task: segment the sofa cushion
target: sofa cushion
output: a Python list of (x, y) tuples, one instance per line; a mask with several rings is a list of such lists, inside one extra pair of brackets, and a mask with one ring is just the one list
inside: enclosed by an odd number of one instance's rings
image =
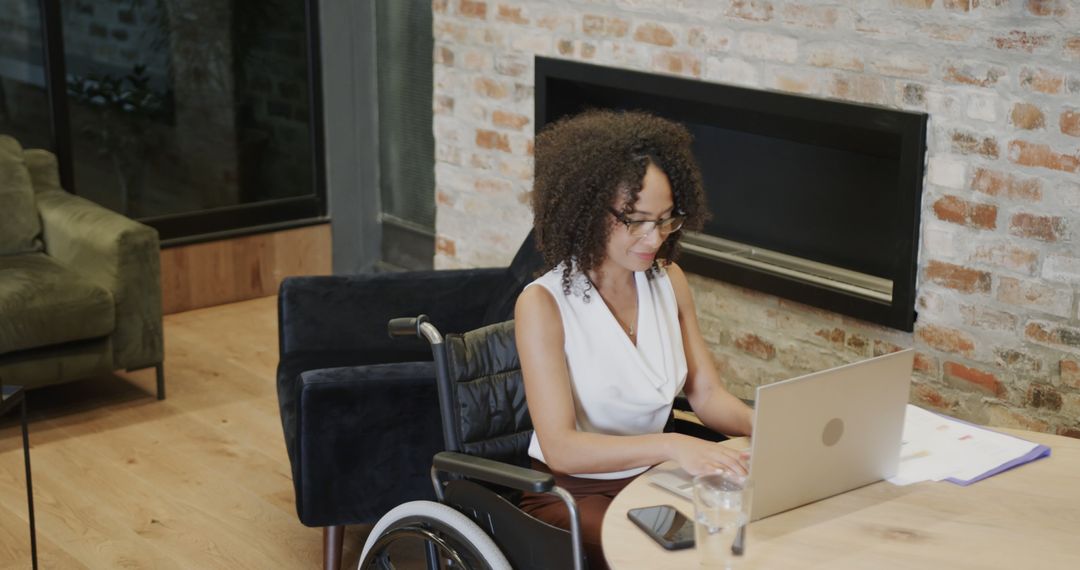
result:
[(58, 160), (54, 154), (46, 150), (40, 149), (23, 149), (23, 156), (24, 163), (30, 176), (35, 194), (39, 194), (47, 191), (62, 190), (59, 174)]
[(112, 332), (115, 326), (114, 300), (110, 292), (62, 266), (50, 257), (40, 253), (0, 256), (0, 354), (77, 340), (106, 336)]
[(24, 163), (22, 148), (14, 138), (0, 134), (0, 256), (42, 251), (43, 247), (40, 239), (41, 224), (35, 203), (35, 197), (30, 175)]

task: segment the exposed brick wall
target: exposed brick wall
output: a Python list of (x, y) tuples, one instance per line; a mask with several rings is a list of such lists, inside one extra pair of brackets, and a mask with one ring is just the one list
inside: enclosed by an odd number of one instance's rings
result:
[(720, 369), (735, 394), (748, 397), (759, 384), (911, 346), (917, 349), (912, 400), (974, 421), (1080, 435), (1080, 316), (1077, 309), (1080, 274), (1080, 4), (1064, 0), (871, 0), (860, 2), (665, 0), (580, 0), (526, 1), (434, 0), (438, 268), (506, 264), (529, 227), (533, 105), (533, 55), (540, 55), (930, 113), (928, 167), (924, 190), (916, 330), (911, 335), (697, 276), (691, 276), (704, 333)]

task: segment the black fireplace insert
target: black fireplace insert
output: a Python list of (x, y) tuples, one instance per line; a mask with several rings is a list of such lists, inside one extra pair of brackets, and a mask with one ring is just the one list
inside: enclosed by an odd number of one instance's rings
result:
[(694, 151), (701, 168), (712, 218), (703, 231), (684, 236), (681, 265), (689, 271), (905, 331), (913, 330), (920, 210), (924, 165), (927, 115), (867, 105), (774, 92), (539, 57), (535, 61), (535, 126), (538, 131), (551, 121), (595, 107), (647, 111), (682, 123), (694, 134)]

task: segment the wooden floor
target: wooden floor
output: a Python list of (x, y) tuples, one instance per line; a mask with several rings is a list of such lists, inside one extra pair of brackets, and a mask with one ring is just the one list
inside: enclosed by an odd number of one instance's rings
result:
[[(276, 298), (266, 298), (165, 316), (167, 400), (155, 400), (153, 369), (45, 388), (29, 394), (31, 455), (41, 568), (316, 569), (321, 567), (321, 530), (304, 527), (296, 518), (290, 473), (280, 425), (274, 379), (277, 360)], [(0, 420), (0, 568), (30, 568), (30, 558), (21, 438), (15, 413)], [(368, 527), (349, 527), (343, 568), (354, 568)]]

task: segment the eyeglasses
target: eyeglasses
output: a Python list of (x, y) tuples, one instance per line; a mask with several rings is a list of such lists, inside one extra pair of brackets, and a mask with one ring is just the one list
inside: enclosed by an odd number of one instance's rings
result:
[(666, 236), (680, 229), (685, 221), (685, 214), (681, 213), (677, 213), (669, 217), (655, 220), (631, 220), (627, 218), (621, 213), (609, 207), (609, 211), (620, 223), (624, 224), (631, 236), (637, 238), (641, 238), (647, 236), (656, 228), (662, 236)]

